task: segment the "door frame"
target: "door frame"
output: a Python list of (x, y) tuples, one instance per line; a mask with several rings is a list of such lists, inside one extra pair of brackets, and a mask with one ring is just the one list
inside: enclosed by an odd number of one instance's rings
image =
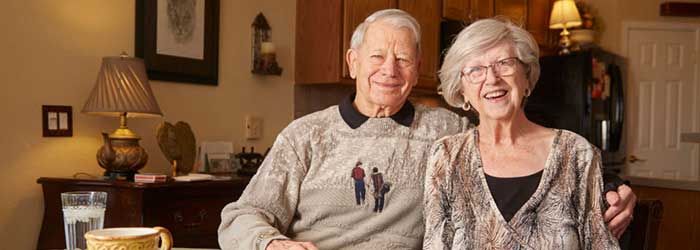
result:
[[(700, 51), (700, 23), (666, 22), (634, 21), (623, 21), (622, 26), (621, 49), (622, 56), (629, 60), (628, 42), (630, 30), (653, 30), (676, 31), (694, 32), (695, 38), (694, 51), (690, 52), (696, 72), (700, 71), (699, 64), (700, 60), (698, 51)], [(633, 113), (630, 107), (632, 90), (637, 91), (636, 87), (632, 87), (632, 73), (630, 68), (631, 62), (628, 62), (626, 72), (624, 89), (625, 93), (626, 112), (625, 117), (624, 136), (627, 147), (626, 151), (629, 157), (632, 152), (633, 145), (630, 140), (631, 136), (637, 136), (633, 134), (629, 134), (631, 127), (631, 122), (636, 120), (637, 106)], [(696, 190), (700, 191), (700, 180), (696, 181), (687, 181), (671, 180), (655, 179), (625, 176), (625, 178), (630, 180), (639, 185)], [(693, 124), (692, 126), (695, 131), (700, 131), (698, 112), (692, 112)], [(696, 96), (700, 96), (700, 74), (696, 73), (694, 81), (696, 85)], [(694, 105), (697, 111), (700, 109), (700, 98), (697, 98)], [(624, 169), (629, 167), (628, 161), (625, 161)], [(700, 171), (700, 169), (696, 169), (693, 171)]]

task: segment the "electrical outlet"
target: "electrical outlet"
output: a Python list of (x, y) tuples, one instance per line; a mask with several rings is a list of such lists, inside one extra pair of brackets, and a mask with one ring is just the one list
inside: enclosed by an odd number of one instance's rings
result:
[(246, 139), (259, 139), (262, 135), (262, 118), (256, 117), (251, 115), (247, 115), (245, 118), (245, 133)]

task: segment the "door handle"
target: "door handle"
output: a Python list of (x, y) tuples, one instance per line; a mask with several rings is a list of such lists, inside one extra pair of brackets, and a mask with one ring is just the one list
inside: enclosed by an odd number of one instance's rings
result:
[(634, 155), (630, 155), (629, 157), (629, 161), (630, 163), (641, 162), (645, 162), (646, 160), (647, 159), (642, 159), (637, 157)]
[(695, 132), (697, 133), (681, 133), (681, 142), (691, 142), (700, 143), (700, 132)]

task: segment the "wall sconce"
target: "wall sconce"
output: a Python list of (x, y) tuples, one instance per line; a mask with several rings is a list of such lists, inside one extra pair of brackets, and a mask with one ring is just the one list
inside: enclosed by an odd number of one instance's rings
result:
[(560, 34), (561, 36), (560, 45), (562, 48), (559, 54), (561, 55), (570, 54), (569, 47), (571, 43), (569, 37), (570, 32), (566, 29), (579, 26), (583, 23), (582, 22), (574, 0), (557, 0), (553, 5), (551, 14), (550, 19), (550, 29), (563, 29)]
[(276, 50), (275, 46), (271, 41), (271, 29), (266, 19), (262, 13), (259, 13), (252, 24), (252, 56), (253, 60), (251, 72), (255, 74), (268, 75), (281, 75), (283, 69), (279, 67), (276, 61)]

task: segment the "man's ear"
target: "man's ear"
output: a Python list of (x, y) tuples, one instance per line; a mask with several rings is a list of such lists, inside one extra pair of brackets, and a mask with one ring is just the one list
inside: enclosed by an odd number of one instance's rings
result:
[(417, 61), (416, 66), (418, 70), (420, 69), (422, 62), (422, 57), (420, 55), (417, 57)]
[(356, 78), (357, 65), (358, 56), (357, 52), (353, 49), (348, 49), (345, 56), (346, 62), (348, 66), (348, 71), (351, 78), (354, 79)]
[[(420, 69), (422, 62), (420, 55), (419, 57), (418, 55), (416, 63), (416, 67), (417, 77), (420, 78)], [(418, 81), (415, 81), (414, 85), (413, 86), (415, 87), (417, 85)]]

